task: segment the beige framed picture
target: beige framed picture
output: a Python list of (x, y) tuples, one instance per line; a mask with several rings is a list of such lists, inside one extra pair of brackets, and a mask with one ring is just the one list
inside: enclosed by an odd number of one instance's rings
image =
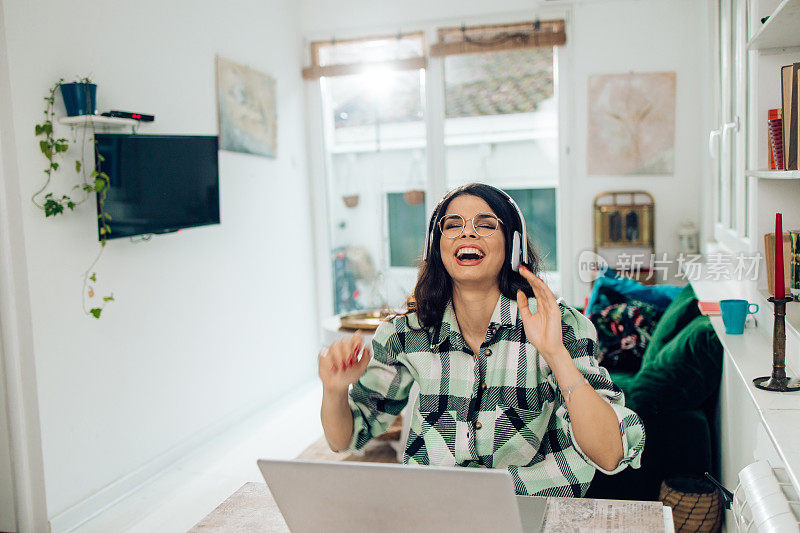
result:
[(607, 74), (589, 76), (588, 84), (587, 174), (592, 175), (671, 175), (674, 171), (675, 110), (676, 76), (674, 72)]
[(275, 80), (269, 75), (217, 56), (216, 63), (219, 127), (219, 144), (221, 150), (254, 154), (273, 158), (277, 157), (277, 121)]

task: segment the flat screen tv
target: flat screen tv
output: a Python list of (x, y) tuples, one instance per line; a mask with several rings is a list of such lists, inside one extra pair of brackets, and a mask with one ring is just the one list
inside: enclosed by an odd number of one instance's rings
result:
[[(110, 229), (107, 239), (173, 232), (180, 229), (220, 223), (218, 159), (218, 136), (144, 135), (132, 134), (96, 134), (96, 155), (103, 155), (103, 160), (97, 159), (97, 164), (109, 177), (110, 185), (104, 203), (104, 209), (111, 217), (107, 222)], [(98, 218), (98, 238), (100, 238), (100, 222)], [(98, 194), (98, 215), (100, 210)]]

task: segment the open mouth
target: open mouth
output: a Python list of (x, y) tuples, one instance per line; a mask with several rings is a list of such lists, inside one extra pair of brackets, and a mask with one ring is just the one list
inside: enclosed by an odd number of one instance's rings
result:
[(479, 264), (485, 256), (485, 254), (480, 248), (473, 246), (463, 246), (456, 250), (455, 256), (459, 265), (470, 266)]

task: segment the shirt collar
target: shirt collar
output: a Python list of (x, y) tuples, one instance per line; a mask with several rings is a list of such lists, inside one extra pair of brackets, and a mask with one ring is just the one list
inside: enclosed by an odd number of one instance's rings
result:
[(510, 299), (501, 294), (497, 304), (494, 310), (490, 321), (490, 325), (494, 325), (496, 330), (502, 327), (513, 327), (516, 323), (518, 312), (517, 301)]
[[(430, 349), (435, 352), (442, 351), (446, 349), (459, 350), (466, 346), (466, 342), (461, 333), (456, 319), (452, 299), (450, 299), (446, 306), (440, 323), (434, 327)], [(518, 311), (516, 300), (512, 300), (501, 294), (490, 319), (490, 329), (497, 330), (504, 327), (514, 327), (517, 321)], [(444, 345), (445, 341), (449, 341), (449, 347)]]

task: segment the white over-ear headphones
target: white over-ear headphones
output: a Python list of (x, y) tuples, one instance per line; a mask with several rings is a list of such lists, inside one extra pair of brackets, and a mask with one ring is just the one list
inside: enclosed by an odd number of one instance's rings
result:
[[(513, 271), (518, 272), (520, 264), (525, 263), (528, 255), (527, 248), (527, 231), (524, 217), (520, 209), (512, 197), (502, 190), (496, 187), (486, 184), (482, 184), (502, 194), (516, 211), (522, 229), (522, 233), (515, 230), (512, 237), (512, 245), (510, 257), (510, 266)], [(440, 201), (434, 209), (431, 215), (426, 236), (425, 246), (423, 252), (423, 260), (426, 262), (430, 254), (433, 243), (433, 235), (435, 228), (439, 211), (444, 201), (451, 197), (454, 191), (450, 191)]]

